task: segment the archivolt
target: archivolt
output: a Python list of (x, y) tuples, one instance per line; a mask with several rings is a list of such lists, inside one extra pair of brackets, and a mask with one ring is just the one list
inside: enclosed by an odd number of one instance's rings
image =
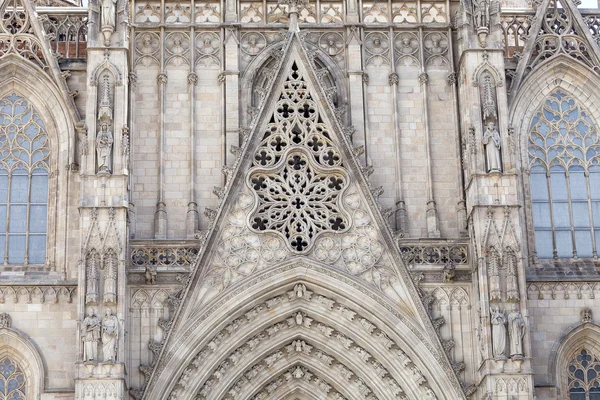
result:
[(361, 311), (361, 307), (348, 301), (313, 283), (306, 281), (295, 281), (281, 287), (256, 303), (249, 305), (229, 321), (220, 331), (214, 332), (184, 369), (170, 395), (170, 400), (191, 398), (208, 399), (268, 399), (285, 397), (287, 393), (302, 388), (310, 393), (322, 393), (330, 398), (351, 399), (379, 398), (383, 399), (436, 398), (434, 391), (420, 368), (402, 348), (408, 347), (391, 339), (384, 326), (379, 326)]

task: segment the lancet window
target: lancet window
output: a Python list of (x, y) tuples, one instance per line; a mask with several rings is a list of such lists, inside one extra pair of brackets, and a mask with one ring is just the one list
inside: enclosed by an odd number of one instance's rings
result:
[(50, 149), (46, 128), (39, 115), (30, 102), (14, 93), (0, 99), (0, 262), (7, 264), (44, 264), (46, 257), (47, 206), (48, 200), (48, 180)]
[(0, 359), (0, 400), (26, 400), (26, 384), (27, 384), (25, 376), (19, 365), (9, 358)]
[(599, 161), (600, 147), (598, 131), (590, 116), (578, 103), (576, 99), (562, 91), (557, 90), (547, 97), (540, 108), (534, 115), (529, 127), (528, 144), (528, 151), (530, 174), (530, 182), (536, 249), (538, 258), (558, 258), (595, 257), (600, 243), (600, 165)]
[(600, 400), (600, 360), (595, 356), (583, 348), (569, 363), (568, 368), (568, 386), (569, 400)]

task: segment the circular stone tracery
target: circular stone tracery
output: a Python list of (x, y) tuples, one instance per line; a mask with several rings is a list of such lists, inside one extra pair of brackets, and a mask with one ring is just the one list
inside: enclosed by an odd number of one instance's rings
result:
[(316, 237), (323, 232), (344, 232), (349, 229), (350, 219), (340, 199), (349, 184), (347, 172), (343, 166), (341, 156), (320, 116), (317, 103), (315, 103), (299, 68), (294, 63), (291, 72), (284, 83), (277, 104), (270, 120), (265, 129), (263, 139), (254, 154), (253, 166), (248, 176), (248, 185), (253, 190), (257, 200), (254, 212), (250, 214), (249, 225), (254, 232), (272, 231), (284, 236), (290, 250), (296, 253), (306, 253), (312, 246)]
[(254, 212), (250, 214), (250, 226), (256, 232), (272, 231), (283, 235), (292, 251), (300, 253), (306, 252), (319, 234), (326, 231), (343, 232), (349, 228), (349, 219), (339, 199), (348, 186), (348, 176), (342, 168), (323, 168), (314, 163), (311, 155), (300, 147), (287, 152), (277, 164), (270, 168), (258, 168), (249, 175), (248, 183), (258, 199), (257, 206)]

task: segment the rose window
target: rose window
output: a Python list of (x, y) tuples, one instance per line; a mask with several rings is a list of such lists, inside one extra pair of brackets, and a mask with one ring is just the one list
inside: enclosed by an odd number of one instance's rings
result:
[(324, 232), (343, 232), (349, 229), (349, 215), (344, 209), (340, 198), (348, 186), (348, 175), (342, 164), (341, 156), (320, 116), (317, 104), (313, 99), (298, 67), (294, 64), (284, 84), (273, 114), (265, 129), (262, 141), (254, 154), (253, 167), (248, 176), (248, 185), (254, 191), (257, 203), (249, 218), (250, 228), (256, 232), (275, 232), (283, 236), (291, 250), (297, 253), (306, 253), (318, 235)]
[(250, 225), (254, 231), (275, 231), (284, 235), (291, 249), (296, 252), (305, 252), (319, 233), (326, 231), (341, 232), (347, 230), (349, 218), (339, 204), (338, 199), (348, 185), (347, 173), (341, 168), (321, 168), (311, 161), (312, 156), (304, 149), (298, 148), (287, 152), (278, 164), (268, 169), (258, 169), (249, 176), (249, 184), (258, 196), (259, 203), (257, 208), (250, 218)]

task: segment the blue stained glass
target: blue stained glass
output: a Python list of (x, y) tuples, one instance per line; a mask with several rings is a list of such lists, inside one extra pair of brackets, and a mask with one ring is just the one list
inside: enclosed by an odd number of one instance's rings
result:
[(27, 213), (27, 205), (10, 205), (9, 228), (9, 233), (26, 233)]
[(572, 236), (570, 231), (556, 231), (555, 234), (556, 238), (556, 242), (558, 257), (565, 258), (569, 258), (573, 256)]
[(0, 170), (0, 204), (4, 203), (5, 204), (7, 202), (8, 198), (8, 175), (7, 175), (5, 170)]
[(537, 256), (540, 258), (553, 258), (553, 252), (552, 231), (545, 231), (535, 230), (535, 237)]
[(30, 218), (29, 233), (46, 233), (47, 213), (47, 205), (32, 205), (30, 208)]
[(11, 264), (20, 264), (24, 263), (26, 238), (24, 235), (8, 235), (8, 262)]
[(531, 175), (531, 184), (532, 200), (549, 200), (548, 193), (548, 187), (546, 175), (543, 170), (542, 173), (534, 172)]
[(554, 226), (558, 228), (569, 228), (571, 225), (570, 220), (568, 203), (566, 202), (559, 203), (553, 202), (552, 206), (554, 222)]
[[(0, 99), (0, 156), (7, 165), (6, 169), (0, 169), (0, 234), (4, 234), (0, 239), (0, 261), (4, 260), (6, 243), (8, 240), (8, 264), (19, 264), (24, 262), (26, 247), (28, 250), (28, 263), (44, 263), (46, 254), (47, 207), (48, 199), (48, 166), (50, 155), (49, 141), (43, 121), (28, 101), (14, 93)], [(27, 238), (26, 234), (30, 234), (27, 248), (26, 244)], [(9, 236), (5, 235), (8, 229)], [(27, 223), (29, 214), (29, 226)]]
[(11, 188), (10, 199), (11, 203), (27, 203), (28, 199), (29, 176), (25, 175), (17, 175), (13, 173), (11, 184)]
[(573, 222), (575, 228), (590, 227), (589, 210), (587, 201), (583, 202), (582, 201), (572, 202)]
[(32, 233), (29, 237), (28, 260), (30, 264), (41, 264), (45, 263), (46, 255), (46, 235), (34, 235)]
[(561, 171), (557, 168), (553, 168), (550, 175), (551, 181), (551, 191), (553, 200), (568, 200), (567, 194), (566, 177), (565, 173)]
[(578, 257), (593, 257), (592, 241), (591, 232), (588, 230), (576, 230), (575, 233), (576, 246)]
[(48, 199), (48, 177), (46, 174), (42, 175), (36, 175), (34, 174), (31, 179), (32, 179), (31, 186), (31, 203), (46, 203)]
[(533, 203), (533, 212), (534, 224), (536, 227), (540, 227), (551, 228), (550, 207), (549, 203)]

